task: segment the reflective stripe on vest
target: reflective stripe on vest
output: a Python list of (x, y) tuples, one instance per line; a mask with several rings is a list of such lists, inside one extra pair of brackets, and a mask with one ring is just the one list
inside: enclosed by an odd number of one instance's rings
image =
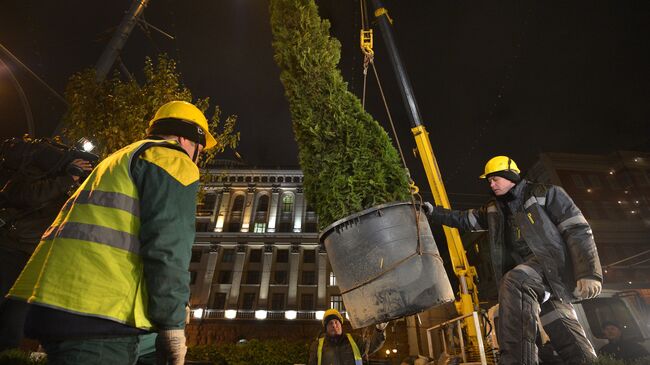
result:
[[(351, 334), (347, 333), (346, 336), (352, 348), (355, 362), (355, 365), (362, 365), (362, 358), (358, 347), (352, 337)], [(324, 337), (320, 337), (319, 341), (317, 353), (318, 365), (321, 365), (322, 359), (322, 353), (324, 342)]]
[(170, 145), (169, 141), (153, 140), (144, 140), (132, 144), (111, 155), (101, 162), (68, 201), (41, 240), (33, 255), (8, 295), (33, 303), (77, 314), (103, 318), (143, 329), (151, 329), (152, 325), (146, 315), (148, 298), (144, 280), (139, 238), (140, 226), (140, 211), (138, 191), (131, 177), (131, 169), (134, 159), (145, 149), (152, 145)]

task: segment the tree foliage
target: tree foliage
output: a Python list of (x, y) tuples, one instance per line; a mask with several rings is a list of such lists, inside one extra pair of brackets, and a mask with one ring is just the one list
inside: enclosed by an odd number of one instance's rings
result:
[[(116, 74), (99, 83), (95, 81), (95, 69), (87, 69), (73, 75), (67, 84), (65, 95), (70, 107), (64, 116), (64, 137), (73, 142), (84, 136), (97, 144), (97, 153), (103, 157), (129, 144), (145, 137), (145, 131), (156, 110), (165, 103), (174, 100), (192, 101), (193, 97), (191, 91), (181, 83), (181, 75), (177, 70), (175, 61), (165, 55), (159, 55), (155, 63), (149, 56), (145, 60), (143, 72), (144, 80), (141, 84), (134, 80), (123, 81)], [(235, 148), (239, 140), (239, 133), (234, 131), (237, 117), (231, 114), (222, 124), (220, 111), (217, 105), (209, 122), (211, 131), (219, 143), (217, 147), (210, 151), (203, 160), (204, 164), (209, 163), (216, 153), (222, 152), (226, 148)], [(209, 106), (209, 98), (202, 98), (192, 102), (205, 113)]]
[(340, 43), (329, 35), (329, 21), (320, 19), (314, 0), (271, 0), (270, 5), (275, 59), (281, 70), (281, 78), (290, 107), (295, 137), (299, 147), (299, 159), (304, 175), (304, 181), (307, 198), (316, 208), (322, 228), (341, 218), (374, 205), (397, 200), (406, 200), (409, 194), (407, 176), (401, 165), (398, 154), (385, 131), (363, 108), (359, 99), (348, 90), (347, 85), (337, 67), (340, 56)]

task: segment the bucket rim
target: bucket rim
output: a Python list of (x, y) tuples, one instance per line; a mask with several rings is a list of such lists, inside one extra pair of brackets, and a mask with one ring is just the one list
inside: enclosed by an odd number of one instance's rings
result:
[[(318, 239), (320, 243), (324, 243), (323, 240), (328, 234), (338, 226), (344, 223), (349, 221), (371, 213), (377, 210), (383, 209), (389, 207), (401, 205), (411, 205), (414, 203), (411, 201), (394, 201), (392, 202), (384, 203), (377, 205), (371, 207), (356, 213), (351, 214), (332, 223), (323, 229), (319, 235)], [(417, 201), (415, 204), (418, 205)]]

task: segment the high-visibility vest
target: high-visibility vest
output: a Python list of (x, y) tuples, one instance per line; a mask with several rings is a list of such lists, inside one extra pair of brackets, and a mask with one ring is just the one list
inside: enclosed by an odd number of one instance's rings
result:
[(189, 178), (198, 178), (198, 170), (187, 155), (170, 141), (154, 140), (142, 140), (127, 146), (108, 157), (99, 164), (63, 207), (55, 220), (42, 237), (40, 243), (9, 293), (10, 297), (72, 313), (108, 319), (141, 329), (151, 329), (152, 325), (147, 316), (147, 292), (144, 280), (139, 238), (140, 224), (140, 205), (137, 188), (131, 177), (131, 166), (144, 150), (152, 146), (165, 146), (169, 148), (151, 150), (157, 153), (174, 155), (182, 159), (170, 159), (181, 163), (185, 174), (190, 174)]
[[(359, 349), (351, 335), (351, 334), (347, 333), (346, 336), (348, 340), (353, 351), (354, 358), (355, 362), (355, 365), (362, 365), (362, 358)], [(322, 357), (322, 353), (324, 342), (324, 337), (320, 337), (319, 341), (317, 353), (318, 365), (321, 365)]]

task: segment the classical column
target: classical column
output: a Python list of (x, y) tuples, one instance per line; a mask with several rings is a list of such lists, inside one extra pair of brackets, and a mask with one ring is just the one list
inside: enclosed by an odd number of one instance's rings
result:
[(210, 295), (212, 284), (217, 262), (218, 262), (218, 251), (216, 252), (210, 252), (202, 257), (200, 265), (199, 273), (203, 273), (197, 280), (198, 296), (195, 305), (203, 308), (207, 308)]
[(246, 256), (246, 244), (237, 244), (237, 251), (234, 265), (233, 270), (233, 277), (228, 303), (227, 309), (234, 309), (238, 308), (238, 303), (241, 283), (243, 274), (243, 270)]
[(327, 302), (327, 254), (324, 248), (319, 245), (318, 252), (318, 268), (317, 305), (317, 309), (329, 308), (329, 304)]
[(258, 307), (261, 308), (266, 308), (268, 304), (269, 287), (271, 274), (273, 255), (273, 244), (264, 244), (264, 251), (262, 259), (262, 271), (259, 294)]
[(297, 189), (295, 194), (296, 198), (294, 204), (295, 209), (294, 210), (294, 217), (293, 232), (301, 232), (302, 228), (303, 218), (303, 214), (305, 209), (304, 205), (305, 201), (304, 198), (304, 194), (302, 188)]
[(276, 228), (277, 220), (278, 209), (279, 195), (280, 189), (275, 186), (272, 190), (270, 205), (269, 214), (268, 225), (267, 232), (271, 233), (276, 232)]
[(210, 231), (214, 231), (216, 226), (217, 220), (219, 216), (219, 211), (221, 202), (223, 199), (223, 194), (216, 194), (215, 204), (214, 205), (210, 220), (210, 223), (208, 229)]
[(221, 202), (220, 206), (217, 212), (217, 216), (216, 223), (214, 230), (216, 232), (222, 232), (224, 224), (225, 219), (228, 214), (228, 212), (230, 201), (230, 187), (224, 187), (222, 192), (222, 196), (220, 200)]
[(297, 298), (298, 278), (300, 270), (300, 246), (297, 244), (291, 244), (291, 251), (289, 257), (289, 281), (288, 292), (287, 305), (288, 309), (297, 309)]

